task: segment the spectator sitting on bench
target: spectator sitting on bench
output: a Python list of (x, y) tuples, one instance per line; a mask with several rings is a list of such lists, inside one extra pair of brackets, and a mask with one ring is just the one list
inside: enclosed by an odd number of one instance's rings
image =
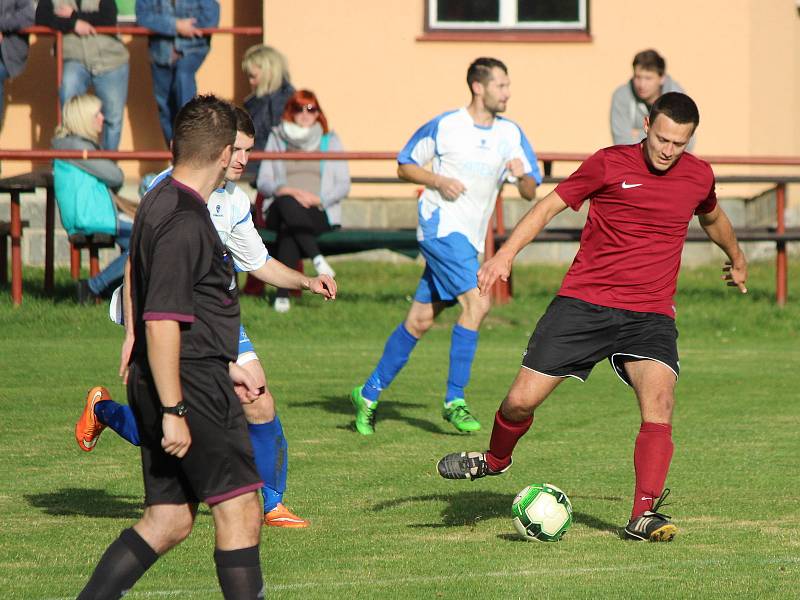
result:
[[(349, 192), (351, 182), (346, 161), (292, 160), (263, 160), (259, 168), (257, 182), (258, 190), (268, 201), (267, 227), (277, 232), (275, 257), (282, 263), (293, 267), (303, 256), (311, 258), (317, 274), (336, 275), (321, 253), (315, 237), (341, 225), (341, 202)], [(268, 139), (265, 150), (275, 152), (296, 151), (307, 152), (342, 151), (342, 145), (337, 135), (328, 129), (327, 120), (314, 93), (307, 90), (300, 90), (291, 96), (284, 111), (281, 123), (273, 129)], [(273, 307), (279, 312), (287, 312), (290, 307), (287, 289), (278, 289)]]
[[(82, 303), (92, 298), (109, 294), (121, 283), (128, 254), (128, 246), (137, 204), (115, 194), (124, 183), (123, 171), (111, 159), (58, 159), (54, 165), (54, 185), (63, 223), (68, 234), (79, 233), (104, 233), (114, 235), (122, 253), (96, 276), (89, 280), (79, 280), (77, 290), (78, 300)], [(76, 150), (93, 151), (101, 149), (99, 142), (104, 122), (100, 99), (90, 93), (72, 97), (63, 107), (62, 124), (57, 130), (51, 146), (58, 150)], [(86, 202), (93, 202), (92, 210), (87, 211)]]

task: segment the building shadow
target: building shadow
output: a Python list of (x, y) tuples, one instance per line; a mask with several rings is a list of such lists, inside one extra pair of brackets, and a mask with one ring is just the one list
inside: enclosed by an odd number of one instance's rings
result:
[(56, 516), (83, 516), (97, 518), (114, 518), (137, 519), (142, 516), (143, 505), (141, 496), (123, 496), (113, 495), (102, 489), (64, 488), (52, 492), (36, 494), (27, 494), (23, 497), (31, 507), (41, 510), (45, 514)]

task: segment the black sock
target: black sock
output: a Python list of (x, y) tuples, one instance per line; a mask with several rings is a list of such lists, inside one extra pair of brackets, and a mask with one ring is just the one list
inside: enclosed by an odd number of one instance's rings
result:
[(259, 557), (259, 545), (252, 547), (227, 551), (216, 549), (214, 555), (218, 578), (225, 600), (256, 600), (264, 598), (264, 587)]
[(158, 555), (134, 529), (130, 528), (122, 531), (121, 535), (107, 549), (99, 561), (91, 578), (76, 600), (105, 600), (121, 598), (152, 565), (158, 559)]

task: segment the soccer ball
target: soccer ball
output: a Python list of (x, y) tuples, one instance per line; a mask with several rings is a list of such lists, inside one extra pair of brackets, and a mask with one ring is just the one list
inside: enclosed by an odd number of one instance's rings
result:
[(566, 532), (572, 523), (572, 506), (566, 494), (556, 486), (546, 483), (529, 485), (520, 492), (515, 498), (512, 505), (513, 523), (516, 529), (522, 537), (528, 540), (551, 541), (559, 541)]

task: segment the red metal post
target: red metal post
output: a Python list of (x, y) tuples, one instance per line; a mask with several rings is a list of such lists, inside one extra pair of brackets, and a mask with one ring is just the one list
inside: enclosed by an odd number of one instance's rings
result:
[(46, 191), (45, 230), (45, 251), (44, 290), (46, 294), (52, 295), (54, 288), (54, 239), (55, 217), (55, 200), (53, 187), (49, 185)]
[(12, 265), (11, 288), (12, 301), (15, 306), (21, 305), (22, 301), (22, 270), (21, 247), (21, 223), (20, 190), (11, 190), (10, 195), (10, 221), (11, 247)]
[[(510, 301), (512, 293), (512, 281), (510, 275), (508, 281), (504, 281), (498, 280), (492, 290), (492, 298), (496, 304), (506, 304)], [(497, 235), (505, 235), (505, 231), (503, 209), (503, 202), (502, 191), (497, 195), (494, 217), (494, 228)], [(492, 247), (494, 256), (494, 236), (492, 236)]]
[(80, 279), (81, 259), (81, 252), (74, 244), (70, 243), (70, 268), (71, 278), (76, 281)]
[[(782, 307), (786, 304), (788, 293), (788, 266), (786, 246), (786, 241), (778, 241), (776, 244), (776, 301), (778, 305)], [(786, 184), (780, 182), (776, 187), (776, 234), (785, 234), (785, 200)]]

